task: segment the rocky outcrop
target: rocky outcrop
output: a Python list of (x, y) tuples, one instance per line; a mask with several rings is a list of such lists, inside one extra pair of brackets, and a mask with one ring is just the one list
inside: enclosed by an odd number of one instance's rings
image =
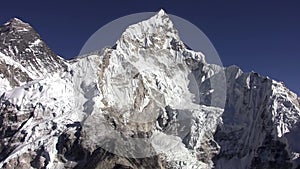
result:
[[(244, 74), (236, 65), (226, 68), (216, 65), (206, 63), (204, 54), (187, 48), (181, 40), (171, 20), (163, 10), (146, 21), (129, 26), (114, 47), (110, 48), (68, 61), (63, 60), (52, 52), (28, 24), (16, 19), (10, 21), (0, 28), (2, 45), (0, 51), (0, 69), (8, 70), (1, 75), (0, 122), (0, 168), (100, 168), (111, 169), (122, 168), (126, 169), (149, 168), (223, 168), (299, 168), (300, 149), (298, 145), (300, 108), (299, 98), (282, 84), (253, 72)], [(11, 80), (12, 74), (19, 74)]]

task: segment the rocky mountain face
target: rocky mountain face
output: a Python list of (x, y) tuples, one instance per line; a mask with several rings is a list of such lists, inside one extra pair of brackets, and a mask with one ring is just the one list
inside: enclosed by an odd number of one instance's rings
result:
[(58, 57), (46, 44), (36, 32), (29, 24), (23, 22), (17, 18), (13, 18), (2, 26), (0, 28), (0, 51), (1, 55), (0, 66), (1, 73), (0, 74), (2, 78), (1, 83), (6, 83), (6, 86), (1, 85), (0, 91), (11, 89), (10, 87), (14, 87), (19, 86), (35, 79), (40, 79), (49, 76), (50, 74), (58, 69), (66, 69), (67, 67), (62, 58)]
[(208, 168), (227, 169), (256, 168), (277, 169), (300, 168), (300, 147), (298, 143), (300, 136), (300, 99), (282, 84), (253, 72), (245, 73), (237, 66), (223, 67), (207, 63), (203, 54), (187, 48), (181, 40), (176, 29), (168, 16), (163, 10), (149, 19), (128, 27), (117, 42), (114, 48), (107, 48), (89, 55), (71, 60), (64, 60), (52, 52), (31, 26), (17, 19), (13, 19), (0, 27), (0, 159), (0, 168), (102, 168), (106, 169), (169, 168), (204, 169)]

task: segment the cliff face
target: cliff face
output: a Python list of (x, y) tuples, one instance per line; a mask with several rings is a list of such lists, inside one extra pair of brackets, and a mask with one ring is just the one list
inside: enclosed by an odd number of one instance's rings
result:
[(14, 87), (22, 85), (26, 83), (35, 79), (40, 79), (46, 77), (50, 75), (54, 72), (59, 69), (65, 69), (67, 68), (62, 58), (61, 58), (54, 53), (41, 38), (39, 34), (28, 24), (16, 18), (13, 18), (0, 27), (0, 56), (1, 54), (0, 63), (0, 72), (2, 79), (0, 79), (1, 84), (0, 91), (1, 92), (12, 89)]
[(124, 32), (113, 49), (107, 48), (93, 54), (67, 61), (55, 55), (27, 23), (14, 19), (0, 28), (1, 35), (0, 64), (1, 73), (0, 86), (1, 103), (0, 112), (0, 167), (5, 168), (215, 168), (298, 168), (300, 148), (297, 143), (299, 136), (299, 119), (300, 113), (299, 98), (282, 84), (254, 73), (243, 73), (236, 65), (226, 68), (206, 63), (204, 54), (186, 48), (172, 22), (164, 11), (160, 11), (158, 14), (145, 21), (129, 26)]
[(226, 69), (226, 75), (228, 82), (226, 106), (222, 115), (223, 123), (218, 128), (215, 134), (215, 138), (221, 147), (221, 152), (214, 158), (217, 168), (241, 168), (291, 168), (297, 166), (298, 150), (292, 145), (300, 136), (292, 130), (298, 130), (299, 114), (299, 105), (296, 94), (292, 93), (282, 84), (268, 78), (262, 77), (255, 73), (243, 73), (236, 67), (230, 67)]

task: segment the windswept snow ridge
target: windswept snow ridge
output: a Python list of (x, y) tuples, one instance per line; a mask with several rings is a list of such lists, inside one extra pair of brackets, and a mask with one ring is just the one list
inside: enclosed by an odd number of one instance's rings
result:
[(199, 169), (215, 168), (219, 169), (278, 168), (296, 168), (300, 166), (300, 148), (298, 142), (299, 137), (300, 105), (298, 96), (287, 89), (284, 84), (261, 76), (255, 72), (245, 73), (236, 66), (224, 67), (206, 63), (204, 54), (186, 48), (168, 15), (162, 9), (153, 17), (128, 27), (117, 42), (115, 48), (106, 48), (94, 53), (67, 61), (54, 54), (30, 25), (15, 18), (0, 27), (0, 168), (46, 168), (50, 169), (69, 168), (103, 168), (107, 169), (120, 168), (168, 168)]

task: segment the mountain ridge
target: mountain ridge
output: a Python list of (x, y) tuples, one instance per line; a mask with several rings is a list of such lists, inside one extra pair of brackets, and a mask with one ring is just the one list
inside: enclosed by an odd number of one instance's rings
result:
[[(22, 64), (18, 59), (11, 59), (15, 52), (7, 52), (0, 55), (0, 61), (15, 66), (32, 78), (15, 85), (1, 82), (0, 113), (1, 118), (0, 133), (0, 167), (6, 168), (171, 168), (299, 168), (300, 150), (296, 144), (299, 137), (297, 130), (300, 119), (299, 97), (282, 84), (253, 72), (244, 73), (237, 66), (223, 67), (206, 63), (204, 54), (186, 48), (165, 12), (161, 10), (151, 18), (128, 27), (121, 36), (115, 49), (107, 48), (87, 56), (67, 61), (50, 52), (50, 58), (57, 57), (49, 62), (43, 62), (38, 65), (47, 70), (29, 69), (28, 64)], [(28, 40), (14, 46), (24, 46), (24, 52), (32, 40)], [(54, 72), (48, 73), (48, 64), (55, 62), (57, 69), (50, 67)], [(12, 74), (1, 76), (2, 81), (21, 71), (17, 71)], [(39, 72), (41, 76), (30, 76), (26, 72)], [(0, 53), (12, 45), (2, 44)], [(42, 50), (49, 48), (44, 45), (34, 51)], [(47, 53), (43, 55), (32, 55), (36, 57), (47, 56)]]

